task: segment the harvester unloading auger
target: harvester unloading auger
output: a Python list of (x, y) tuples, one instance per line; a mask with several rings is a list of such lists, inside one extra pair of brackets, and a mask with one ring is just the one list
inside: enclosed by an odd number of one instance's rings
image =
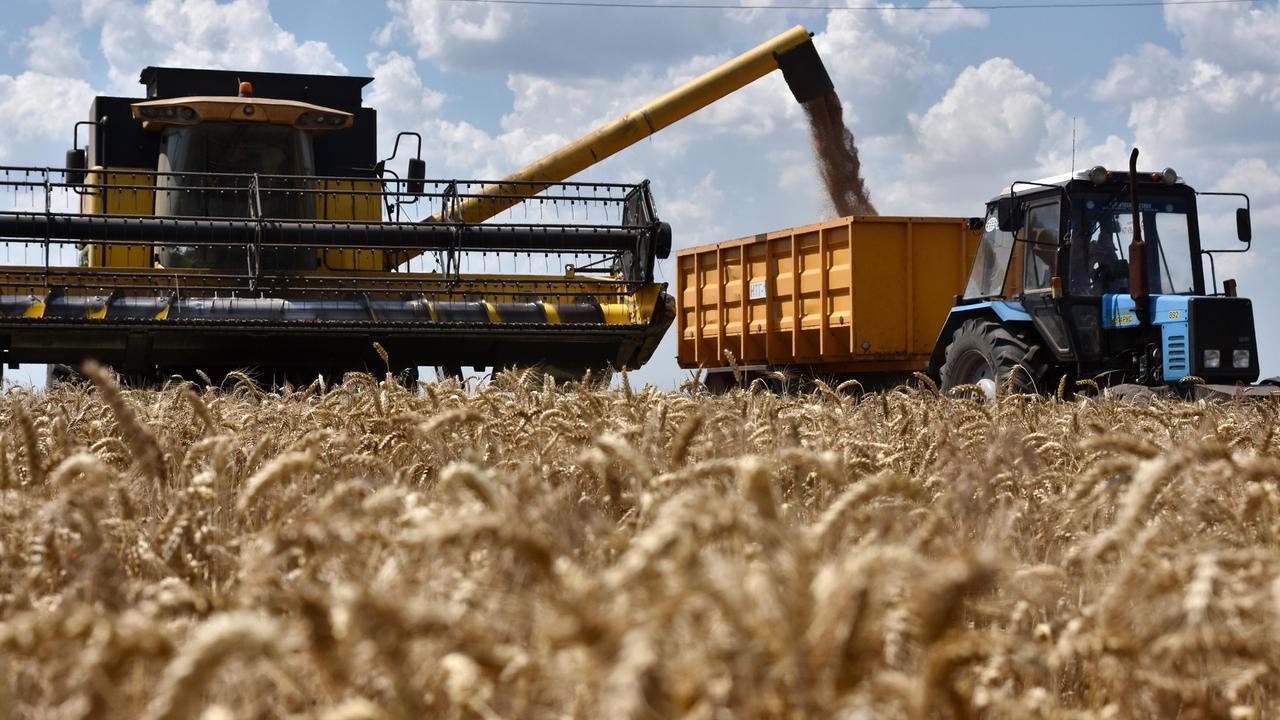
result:
[(654, 263), (671, 252), (671, 228), (658, 218), (648, 184), (565, 182), (574, 174), (778, 68), (801, 103), (831, 90), (831, 83), (804, 28), (798, 26), (498, 182), (427, 180), (421, 156), (422, 137), (402, 132), (396, 141), (418, 141), (406, 178), (396, 177), (376, 155), (376, 112), (361, 105), (361, 88), (372, 79), (146, 67), (141, 76), (148, 98), (96, 97), (87, 126), (89, 148), (69, 151), (65, 169), (1, 167), (0, 238), (9, 254), (0, 270), (0, 350), (5, 364), (46, 363), (75, 367), (92, 357), (140, 383), (173, 375), (218, 377), (234, 369), (251, 368), (268, 380), (298, 382), (383, 366), (373, 343), (386, 349), (392, 369), (413, 376), (421, 364), (449, 369), (538, 365), (567, 376), (595, 368), (636, 368), (648, 360), (673, 319), (673, 301), (654, 277)]

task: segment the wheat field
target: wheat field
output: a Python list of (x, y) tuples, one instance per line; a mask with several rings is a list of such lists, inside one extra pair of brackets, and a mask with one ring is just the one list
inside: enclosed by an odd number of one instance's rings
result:
[(38, 392), (9, 389), (0, 403), (0, 718), (873, 718), (1275, 717), (1280, 663), (1280, 445), (1277, 403), (1122, 403), (1111, 400), (1005, 397), (994, 403), (943, 397), (926, 385), (867, 395), (852, 388), (783, 396), (755, 389), (711, 397), (691, 381), (677, 393), (584, 382), (559, 386), (531, 372), (502, 374), (483, 384), (424, 383), (414, 392), (368, 375), (349, 375), (342, 384), (269, 392), (235, 376), (220, 389), (130, 390), (93, 368), (93, 384)]

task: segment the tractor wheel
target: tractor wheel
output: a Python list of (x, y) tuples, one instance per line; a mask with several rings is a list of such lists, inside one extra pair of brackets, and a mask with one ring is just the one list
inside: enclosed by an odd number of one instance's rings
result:
[(1039, 346), (1030, 342), (1021, 334), (988, 320), (973, 318), (962, 322), (945, 351), (945, 360), (940, 370), (943, 391), (965, 385), (978, 385), (989, 399), (1008, 386), (1016, 393), (1034, 393), (1046, 391), (1044, 383), (1047, 367), (1041, 359)]

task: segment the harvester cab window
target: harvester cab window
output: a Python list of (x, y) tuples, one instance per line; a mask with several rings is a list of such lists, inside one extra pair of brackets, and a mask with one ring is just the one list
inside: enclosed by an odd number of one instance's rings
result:
[[(255, 216), (254, 201), (261, 217), (283, 219), (315, 219), (315, 194), (303, 191), (315, 188), (315, 165), (312, 139), (306, 132), (289, 126), (236, 122), (221, 122), (167, 128), (161, 138), (155, 209), (156, 215), (223, 218), (242, 218)], [(170, 246), (159, 249), (157, 258), (163, 267), (224, 269), (245, 267), (245, 252), (237, 247), (212, 246)], [(277, 270), (309, 270), (317, 266), (314, 250), (272, 249), (263, 254), (262, 268)], [(250, 191), (254, 174), (259, 175), (257, 192)]]
[(252, 174), (292, 177), (263, 179), (261, 197), (263, 216), (278, 218), (314, 218), (310, 194), (287, 191), (306, 182), (301, 176), (315, 176), (315, 167), (312, 141), (306, 132), (289, 126), (229, 122), (167, 128), (162, 137), (158, 168), (161, 173), (178, 173), (159, 177), (158, 186), (181, 189), (157, 194), (156, 214), (161, 215), (215, 217), (246, 217), (250, 215), (248, 184)]
[(1025, 238), (1027, 245), (1024, 253), (1025, 265), (1023, 280), (1023, 290), (1049, 289), (1054, 272), (1060, 232), (1060, 206), (1056, 201), (1050, 204), (1037, 205), (1030, 208), (1025, 225)]
[(1013, 234), (999, 229), (995, 203), (989, 206), (982, 236), (964, 293), (965, 299), (984, 299), (1001, 295), (1014, 245)]

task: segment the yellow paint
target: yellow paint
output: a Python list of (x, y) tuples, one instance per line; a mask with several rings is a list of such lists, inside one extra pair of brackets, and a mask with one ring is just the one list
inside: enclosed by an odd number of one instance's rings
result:
[[(86, 194), (81, 196), (82, 210), (85, 214), (153, 215), (155, 192), (142, 187), (154, 187), (154, 176), (138, 172), (148, 170), (129, 168), (109, 168), (95, 167), (86, 175), (86, 186), (102, 185), (98, 188), (86, 187)], [(87, 261), (89, 267), (134, 268), (147, 268), (153, 265), (151, 248), (145, 245), (99, 244), (90, 244), (88, 248)]]
[(42, 301), (35, 301), (23, 311), (23, 318), (31, 318), (38, 319), (43, 317), (46, 309), (46, 304)]
[[(346, 180), (320, 180), (319, 187), (323, 192), (318, 195), (320, 202), (318, 212), (319, 219), (342, 221), (378, 222), (382, 220), (381, 196), (374, 194), (365, 195), (356, 193), (376, 193), (382, 190), (382, 184), (373, 180), (364, 181)], [(386, 266), (383, 250), (321, 250), (321, 270), (384, 270)]]
[(656, 304), (660, 296), (667, 287), (665, 283), (651, 283), (643, 286), (637, 290), (632, 298), (633, 311), (632, 322), (646, 324), (652, 320)]
[(105, 318), (109, 307), (109, 300), (105, 300), (99, 305), (93, 306), (89, 306), (86, 312), (87, 319), (96, 320), (100, 320)]
[[(549, 323), (564, 323), (555, 306), (574, 304), (592, 297), (600, 306), (606, 322), (613, 324), (651, 324), (658, 298), (667, 286), (661, 283), (643, 285), (631, 294), (622, 282), (600, 279), (569, 281), (557, 276), (532, 276), (541, 281), (525, 288), (543, 307)], [(452, 290), (436, 292), (431, 289), (440, 278), (438, 274), (397, 273), (395, 279), (419, 284), (415, 294), (427, 303), (427, 312), (433, 322), (441, 322), (436, 302), (460, 302), (471, 296), (509, 292), (509, 285), (498, 275), (462, 276)], [(49, 275), (21, 266), (3, 266), (0, 271), (13, 279), (16, 287), (35, 296), (46, 286), (66, 287), (66, 294), (81, 297), (97, 295), (91, 288), (95, 268), (58, 267)], [(211, 271), (196, 269), (173, 269), (156, 267), (136, 276), (139, 285), (158, 283), (178, 287), (186, 281)], [(141, 297), (157, 297), (157, 292), (151, 289), (129, 290), (132, 275), (127, 273), (117, 276), (122, 286), (117, 290), (122, 296)], [(370, 300), (396, 300), (404, 298), (404, 290), (367, 293)], [(385, 271), (355, 271), (345, 274), (346, 279), (385, 277)], [(492, 303), (486, 303), (486, 312), (491, 322), (502, 322), (501, 313)], [(42, 317), (45, 304), (34, 302), (26, 311), (26, 317)], [(158, 309), (155, 320), (168, 319), (170, 308), (166, 305)], [(93, 312), (100, 314), (106, 310), (103, 305)]]
[(632, 320), (630, 308), (627, 304), (619, 303), (608, 303), (600, 305), (604, 318), (604, 322), (608, 324), (631, 324)]

